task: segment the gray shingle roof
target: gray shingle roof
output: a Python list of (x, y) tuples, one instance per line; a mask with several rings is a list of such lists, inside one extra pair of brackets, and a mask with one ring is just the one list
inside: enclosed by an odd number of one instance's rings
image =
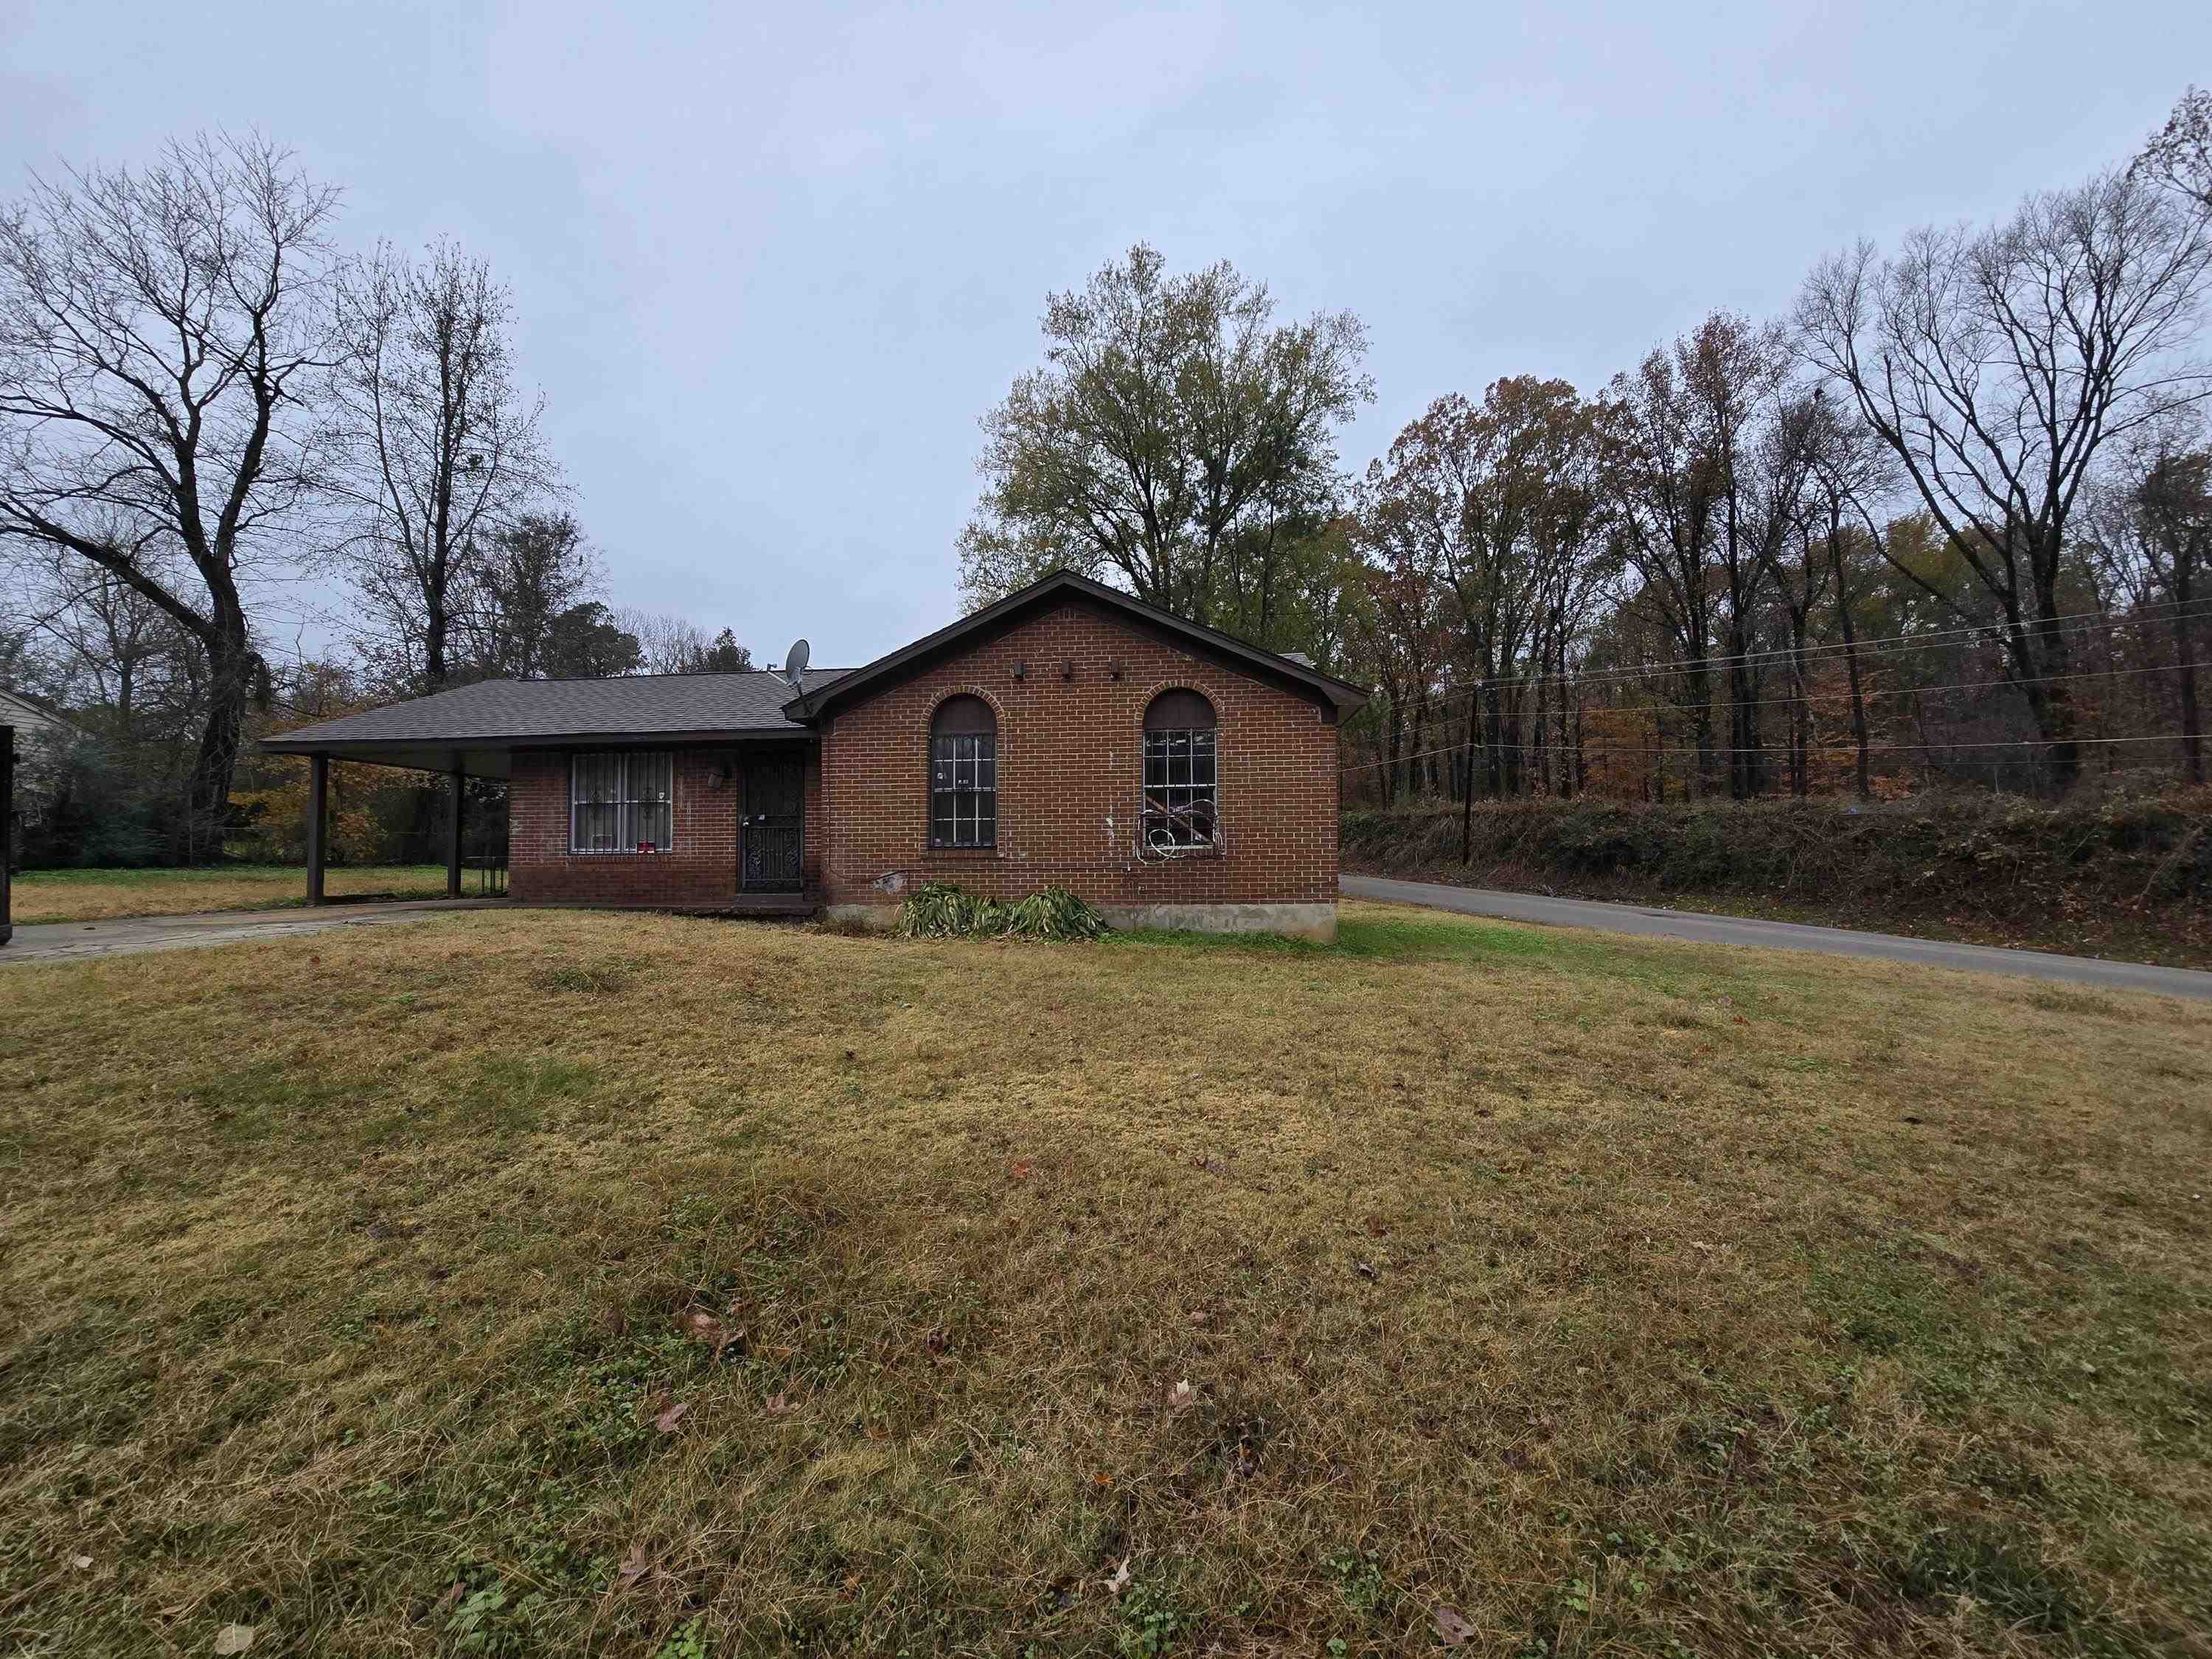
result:
[[(805, 729), (783, 712), (791, 688), (780, 674), (757, 671), (744, 673), (651, 676), (589, 680), (486, 681), (289, 732), (267, 740), (264, 746), (280, 753), (300, 745), (402, 743), (443, 745), (580, 737), (798, 731)], [(809, 693), (842, 676), (842, 669), (810, 669), (803, 672), (803, 684)]]

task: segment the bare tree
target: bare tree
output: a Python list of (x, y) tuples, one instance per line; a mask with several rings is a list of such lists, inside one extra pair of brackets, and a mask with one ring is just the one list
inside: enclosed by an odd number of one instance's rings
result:
[(1792, 362), (1781, 330), (1723, 312), (1714, 313), (1674, 347), (1682, 384), (1689, 397), (1694, 432), (1713, 493), (1713, 562), (1724, 602), (1721, 612), (1729, 714), (1729, 772), (1731, 797), (1742, 800), (1759, 793), (1765, 781), (1758, 655), (1754, 649), (1762, 607), (1762, 590), (1778, 570), (1781, 550), (1796, 516), (1806, 462), (1800, 421), (1791, 419), (1783, 388)]
[(307, 392), (329, 361), (324, 236), (337, 194), (302, 177), (288, 152), (261, 138), (204, 137), (172, 144), (143, 171), (73, 170), (60, 183), (35, 179), (27, 198), (0, 214), (0, 539), (68, 554), (112, 575), (154, 604), (202, 647), (210, 678), (205, 718), (190, 778), (187, 837), (225, 811), (250, 694), (267, 672), (254, 648), (247, 606), (252, 580), (291, 554), (290, 522), (319, 479)]
[[(2104, 173), (2077, 188), (2030, 198), (2007, 223), (1984, 232), (1923, 228), (1886, 263), (1869, 242), (1816, 268), (1797, 313), (1806, 352), (1816, 367), (1849, 389), (1862, 415), (1893, 451), (1916, 494), (1996, 606), (2008, 667), (2048, 747), (2051, 782), (2063, 791), (2081, 767), (2059, 587), (2069, 520), (2106, 447), (2212, 394), (2212, 374), (2188, 359), (2212, 270), (2212, 222), (2133, 170)], [(1955, 601), (1900, 563), (1898, 571), (1972, 623)]]
[(616, 627), (636, 639), (640, 657), (640, 672), (649, 674), (682, 674), (699, 672), (697, 665), (707, 656), (710, 643), (702, 628), (685, 618), (649, 611), (637, 607), (623, 606), (612, 609), (608, 618)]
[(516, 385), (511, 342), (512, 298), (483, 262), (442, 241), (417, 262), (386, 246), (343, 268), (336, 290), (341, 356), (334, 378), (336, 432), (346, 463), (335, 477), (351, 519), (344, 547), (366, 610), (362, 634), (401, 681), (435, 690), (450, 678), (457, 617), (492, 550), (493, 534), (526, 507), (561, 494), (559, 476), (538, 433), (543, 401)]
[(2160, 131), (2153, 136), (2133, 166), (2134, 170), (2169, 187), (2209, 211), (2212, 211), (2212, 90), (2189, 88)]
[[(1832, 578), (1832, 549), (1822, 545), (1818, 471), (1829, 421), (1818, 387), (1808, 395), (1801, 389), (1778, 397), (1771, 418), (1763, 424), (1753, 456), (1748, 497), (1758, 556), (1767, 571), (1788, 629), (1790, 687), (1789, 759), (1791, 793), (1802, 800), (1809, 793), (1814, 706), (1808, 653), (1814, 613)], [(1794, 561), (1784, 556), (1793, 543), (1798, 553)]]
[(1845, 668), (1855, 749), (1855, 793), (1862, 801), (1870, 799), (1869, 725), (1850, 581), (1854, 550), (1882, 546), (1887, 530), (1875, 522), (1874, 508), (1893, 494), (1894, 463), (1879, 435), (1853, 415), (1845, 416), (1817, 386), (1807, 416), (1812, 501), (1804, 522), (1807, 593), (1812, 594), (1813, 542), (1816, 536), (1825, 553)]
[(2212, 583), (2212, 434), (2203, 422), (2176, 422), (2145, 431), (2102, 484), (2093, 508), (2096, 556), (2112, 567), (2112, 586), (2147, 611), (2153, 605), (2166, 613), (2173, 656), (2185, 776), (2192, 785), (2206, 781), (2198, 672), (2198, 616)]
[(1607, 442), (1606, 483), (1626, 566), (1637, 580), (1639, 596), (1655, 610), (1670, 637), (1678, 661), (1696, 750), (1696, 767), (1685, 784), (1692, 796), (1711, 785), (1714, 749), (1711, 651), (1717, 605), (1708, 562), (1723, 483), (1676, 343), (1676, 349), (1655, 349), (1632, 373), (1614, 377), (1605, 413)]
[(56, 553), (40, 608), (41, 631), (56, 647), (65, 672), (83, 694), (78, 701), (104, 716), (112, 738), (127, 744), (158, 733), (165, 741), (176, 737), (178, 717), (197, 709), (197, 693), (205, 677), (200, 671), (198, 643), (164, 609), (120, 576), (65, 553)]

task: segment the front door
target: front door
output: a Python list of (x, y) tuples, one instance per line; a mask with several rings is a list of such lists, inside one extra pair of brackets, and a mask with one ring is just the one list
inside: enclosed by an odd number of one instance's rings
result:
[(745, 892), (799, 892), (803, 885), (804, 811), (804, 759), (799, 754), (769, 751), (748, 756), (744, 762), (739, 836), (739, 890)]

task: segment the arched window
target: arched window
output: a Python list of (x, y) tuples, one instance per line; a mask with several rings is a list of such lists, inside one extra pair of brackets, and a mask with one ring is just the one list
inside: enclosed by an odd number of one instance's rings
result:
[(1145, 848), (1161, 853), (1214, 847), (1218, 836), (1218, 731), (1214, 708), (1204, 696), (1188, 689), (1162, 692), (1147, 708), (1144, 720), (1142, 842)]
[(950, 697), (935, 710), (931, 725), (931, 801), (928, 844), (933, 848), (994, 848), (996, 827), (995, 713), (988, 703), (972, 695)]

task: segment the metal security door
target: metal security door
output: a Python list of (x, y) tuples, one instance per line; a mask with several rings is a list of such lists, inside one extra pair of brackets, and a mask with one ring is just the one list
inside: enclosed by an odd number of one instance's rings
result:
[(744, 892), (799, 892), (803, 884), (804, 812), (804, 760), (796, 755), (767, 754), (749, 757), (744, 762), (739, 849), (739, 890)]

